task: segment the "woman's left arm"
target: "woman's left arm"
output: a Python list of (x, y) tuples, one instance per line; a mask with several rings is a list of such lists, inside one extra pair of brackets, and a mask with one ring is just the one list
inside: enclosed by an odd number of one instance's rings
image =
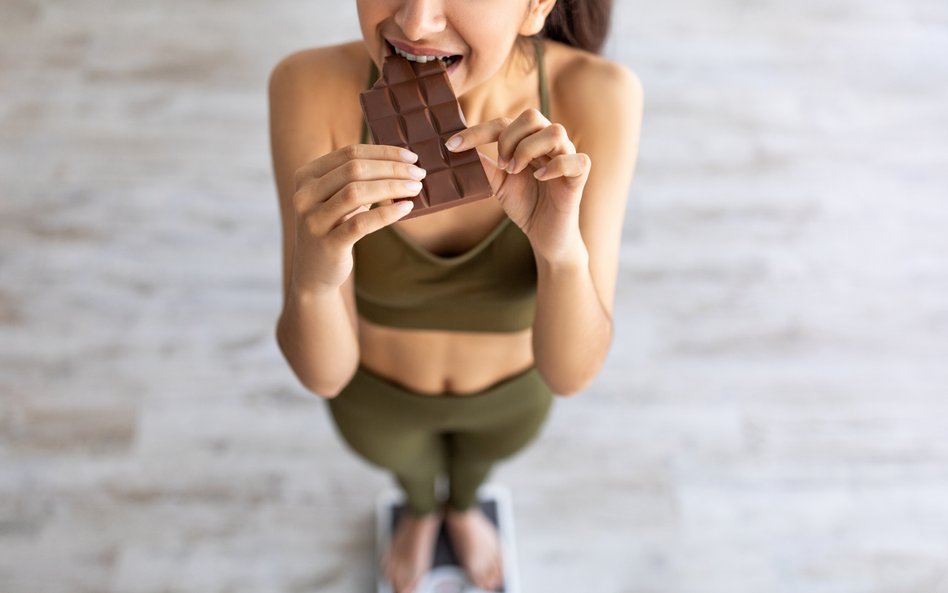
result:
[(612, 340), (612, 317), (624, 212), (637, 158), (643, 107), (642, 85), (636, 76), (621, 65), (601, 60), (578, 70), (570, 84), (570, 95), (561, 100), (561, 108), (571, 129), (550, 121), (531, 108), (513, 120), (503, 118), (478, 125), (456, 135), (464, 140), (454, 151), (497, 141), (499, 164), (480, 154), (496, 195), (510, 218), (527, 234), (537, 260), (538, 278), (537, 300), (533, 332), (533, 349), (537, 370), (556, 394), (573, 395), (588, 386), (603, 365)]

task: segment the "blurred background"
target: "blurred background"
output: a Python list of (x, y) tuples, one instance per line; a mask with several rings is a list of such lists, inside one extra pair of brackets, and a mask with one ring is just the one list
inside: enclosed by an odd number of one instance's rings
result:
[[(586, 393), (557, 403), (540, 439), (491, 476), (513, 490), (523, 589), (532, 593), (948, 592), (948, 4), (942, 0), (825, 0), (622, 2), (616, 2), (612, 35), (603, 55), (637, 72), (647, 93), (641, 153), (625, 226), (613, 347), (603, 372)], [(273, 331), (281, 304), (279, 220), (268, 145), (266, 82), (272, 65), (291, 51), (361, 38), (353, 1), (2, 0), (0, 27), (0, 588), (4, 593), (315, 592), (372, 591), (373, 500), (391, 479), (353, 455), (333, 432), (323, 402), (300, 386), (277, 350)]]

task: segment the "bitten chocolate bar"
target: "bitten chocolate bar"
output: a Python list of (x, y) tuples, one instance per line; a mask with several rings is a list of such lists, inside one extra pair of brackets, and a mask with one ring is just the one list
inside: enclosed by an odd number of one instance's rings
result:
[(428, 172), (422, 182), (423, 188), (417, 196), (405, 198), (414, 202), (414, 207), (404, 220), (494, 195), (475, 148), (455, 153), (445, 149), (444, 142), (456, 132), (466, 129), (467, 125), (441, 59), (424, 63), (412, 62), (395, 54), (385, 57), (382, 75), (372, 88), (359, 94), (362, 110), (374, 142), (407, 148), (420, 156), (415, 164)]

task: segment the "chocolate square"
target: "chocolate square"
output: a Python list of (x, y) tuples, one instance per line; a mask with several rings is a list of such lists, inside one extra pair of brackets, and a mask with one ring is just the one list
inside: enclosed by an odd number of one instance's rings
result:
[(403, 120), (405, 127), (408, 143), (413, 145), (428, 140), (438, 140), (437, 136), (433, 133), (433, 125), (430, 119), (429, 110), (425, 109), (418, 110), (409, 112), (402, 115)]

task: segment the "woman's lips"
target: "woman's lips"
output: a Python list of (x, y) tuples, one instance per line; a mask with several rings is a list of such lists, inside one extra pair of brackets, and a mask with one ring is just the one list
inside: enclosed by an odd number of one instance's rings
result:
[[(385, 57), (392, 55), (398, 55), (395, 51), (395, 49), (391, 42), (383, 38), (383, 49), (384, 47), (383, 63)], [(456, 70), (463, 59), (461, 55), (454, 54), (458, 58), (452, 63), (446, 67), (446, 71), (449, 75)]]
[(402, 51), (419, 56), (423, 55), (428, 56), (444, 56), (457, 55), (450, 51), (433, 48), (423, 48), (418, 46), (414, 46), (409, 43), (385, 38), (386, 41), (391, 45), (396, 46)]

